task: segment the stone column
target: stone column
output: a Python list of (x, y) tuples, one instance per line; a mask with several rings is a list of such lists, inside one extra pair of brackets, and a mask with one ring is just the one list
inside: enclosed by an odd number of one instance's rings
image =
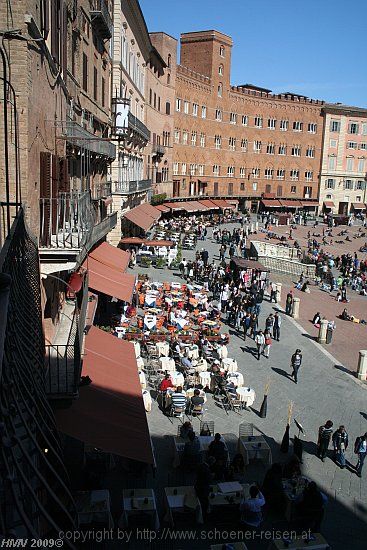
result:
[(357, 377), (358, 379), (363, 381), (367, 381), (367, 350), (360, 350), (359, 353), (359, 357), (357, 373)]
[(294, 296), (293, 302), (292, 313), (292, 317), (296, 319), (300, 318), (299, 317), (300, 299), (301, 298), (295, 297)]
[(280, 303), (281, 299), (282, 283), (275, 283), (276, 289), (276, 297), (277, 303)]
[(328, 324), (328, 320), (324, 319), (320, 321), (320, 326), (318, 338), (318, 342), (321, 344), (325, 344), (326, 342), (327, 330)]

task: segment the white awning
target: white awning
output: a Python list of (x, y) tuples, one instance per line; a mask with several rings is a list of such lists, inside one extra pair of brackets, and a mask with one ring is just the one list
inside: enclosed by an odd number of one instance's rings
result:
[(43, 275), (48, 276), (46, 275), (50, 274), (63, 271), (70, 271), (75, 269), (77, 265), (76, 262), (66, 262), (62, 263), (42, 263), (40, 264), (40, 268), (41, 276)]

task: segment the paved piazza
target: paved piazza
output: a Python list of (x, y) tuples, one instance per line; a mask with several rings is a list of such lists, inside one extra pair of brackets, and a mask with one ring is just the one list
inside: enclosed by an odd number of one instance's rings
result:
[[(205, 420), (214, 420), (216, 432), (238, 436), (239, 423), (251, 422), (266, 438), (272, 449), (273, 461), (286, 461), (291, 455), (291, 449), (287, 455), (280, 453), (279, 448), (287, 421), (287, 414), (290, 401), (294, 402), (293, 416), (304, 426), (302, 472), (316, 482), (329, 498), (322, 527), (323, 534), (334, 549), (361, 549), (366, 547), (365, 540), (366, 530), (364, 522), (367, 518), (366, 492), (367, 488), (367, 471), (363, 472), (361, 480), (351, 469), (340, 470), (331, 459), (331, 448), (324, 464), (316, 456), (316, 446), (318, 427), (330, 418), (333, 422), (335, 430), (341, 423), (345, 425), (349, 435), (350, 444), (345, 456), (352, 465), (356, 465), (356, 456), (353, 452), (354, 439), (367, 430), (367, 386), (357, 380), (348, 370), (355, 370), (360, 338), (352, 339), (349, 331), (356, 328), (352, 323), (337, 321), (337, 346), (320, 346), (312, 337), (315, 333), (309, 320), (311, 315), (318, 310), (329, 312), (320, 300), (324, 300), (341, 311), (343, 304), (338, 304), (326, 294), (311, 288), (311, 294), (298, 293), (301, 299), (301, 317), (298, 323), (282, 313), (281, 342), (273, 342), (269, 360), (262, 356), (259, 362), (253, 355), (254, 345), (253, 339), (247, 338), (246, 343), (230, 328), (229, 356), (235, 359), (244, 378), (244, 385), (254, 388), (257, 397), (251, 411), (242, 411), (241, 416), (233, 412), (228, 415), (221, 409), (215, 407), (210, 394), (206, 405)], [(172, 451), (169, 436), (177, 433), (178, 420), (169, 421), (153, 401), (153, 407), (148, 419), (158, 463), (157, 477), (151, 481), (158, 494), (162, 486), (178, 484), (177, 473), (172, 467)], [(298, 346), (303, 352), (303, 361), (297, 386), (288, 376), (290, 372), (290, 357)], [(197, 249), (206, 248), (209, 252), (209, 261), (219, 261), (218, 245), (211, 240), (212, 229), (205, 241), (198, 241)], [(173, 280), (182, 281), (176, 272), (150, 268), (149, 275), (152, 280), (166, 281)], [(250, 465), (247, 470), (247, 480), (261, 483), (265, 472), (265, 467)], [(270, 380), (267, 418), (261, 419), (257, 414), (261, 405), (265, 384)], [(278, 307), (265, 299), (261, 308), (259, 328), (263, 330), (266, 316)], [(285, 293), (294, 286), (290, 277), (273, 273), (269, 279), (283, 282), (283, 306)], [(349, 309), (358, 308), (366, 313), (367, 298), (353, 296)], [(249, 548), (267, 548), (259, 541), (246, 543)], [(183, 258), (192, 259), (196, 251), (183, 251)], [(291, 438), (298, 432), (292, 418)], [(146, 269), (135, 267), (134, 273), (147, 273)], [(266, 519), (263, 528), (275, 526)], [(348, 367), (343, 366), (343, 357), (348, 359)], [(198, 428), (199, 420), (193, 419), (194, 428)], [(180, 481), (187, 483), (191, 481), (186, 476)], [(294, 234), (303, 232), (305, 228), (298, 228)], [(358, 325), (364, 334), (364, 342), (366, 328)], [(239, 224), (232, 224), (227, 227), (231, 230)], [(177, 548), (187, 546), (182, 542)], [(228, 327), (224, 324), (223, 328), (228, 333)], [(340, 358), (333, 358), (334, 351)]]

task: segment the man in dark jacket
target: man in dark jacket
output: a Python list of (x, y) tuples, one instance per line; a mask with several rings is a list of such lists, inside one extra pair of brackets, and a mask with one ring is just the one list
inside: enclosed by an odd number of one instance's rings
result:
[(317, 453), (318, 459), (319, 457), (323, 463), (327, 452), (332, 435), (333, 429), (332, 431), (333, 423), (330, 419), (324, 425), (320, 426), (318, 436)]
[(285, 310), (287, 315), (291, 315), (292, 311), (293, 301), (293, 294), (291, 290), (287, 295), (286, 298), (286, 310)]
[(297, 349), (291, 358), (292, 374), (293, 377), (296, 384), (298, 383), (298, 371), (302, 363), (302, 354), (300, 349)]
[(276, 312), (274, 316), (273, 333), (273, 339), (279, 341), (280, 337), (280, 329), (282, 320), (281, 319), (280, 315), (277, 313)]
[(334, 433), (332, 437), (332, 441), (335, 455), (335, 461), (340, 467), (342, 470), (345, 466), (345, 452), (348, 446), (348, 435), (343, 424)]

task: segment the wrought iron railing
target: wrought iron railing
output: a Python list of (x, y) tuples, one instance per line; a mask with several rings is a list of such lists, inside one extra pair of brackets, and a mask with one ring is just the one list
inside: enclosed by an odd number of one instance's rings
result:
[(144, 180), (137, 180), (126, 182), (116, 182), (114, 188), (115, 193), (127, 194), (134, 193), (142, 191), (148, 191), (152, 186), (152, 179), (146, 179)]
[(94, 0), (90, 13), (92, 20), (92, 24), (98, 25), (98, 28), (104, 38), (111, 38), (112, 35), (113, 25), (112, 19), (107, 5), (106, 0)]
[(146, 126), (135, 116), (129, 111), (128, 116), (128, 127), (132, 130), (138, 133), (141, 137), (148, 142), (150, 139), (150, 132)]
[(69, 120), (63, 122), (62, 125), (65, 131), (67, 139), (74, 145), (78, 147), (83, 148), (89, 151), (112, 159), (116, 159), (116, 146), (107, 138), (100, 137), (93, 134), (84, 128), (79, 123)]
[[(77, 529), (77, 515), (69, 486), (68, 476), (62, 460), (62, 452), (52, 411), (47, 400), (44, 387), (44, 338), (42, 325), (39, 259), (36, 240), (29, 234), (24, 221), (24, 214), (21, 208), (0, 254), (0, 273), (10, 275), (9, 307), (0, 299), (1, 318), (6, 318), (6, 328), (3, 346), (3, 358), (0, 381), (0, 418), (2, 443), (0, 453), (0, 521), (2, 534), (12, 532), (15, 537), (34, 537), (42, 539), (48, 536), (57, 537), (61, 529)], [(64, 543), (69, 549), (74, 547), (66, 539)]]
[(91, 196), (93, 200), (97, 200), (111, 196), (111, 182), (106, 182), (108, 183), (105, 183), (93, 186), (91, 190)]

